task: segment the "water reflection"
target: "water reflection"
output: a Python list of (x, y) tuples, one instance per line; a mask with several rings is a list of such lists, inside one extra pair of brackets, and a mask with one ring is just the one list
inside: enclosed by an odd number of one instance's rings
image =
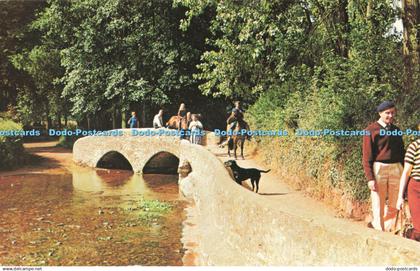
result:
[(96, 173), (107, 186), (111, 188), (113, 187), (116, 188), (125, 185), (127, 182), (134, 174), (132, 171), (126, 170), (121, 170), (123, 171), (117, 170), (96, 170)]
[(131, 195), (148, 194), (149, 192), (143, 180), (141, 175), (132, 173), (131, 171), (96, 169), (85, 169), (72, 172), (73, 182), (73, 186), (77, 191), (90, 192), (100, 192), (106, 195)]
[[(177, 176), (155, 174), (142, 176), (128, 171), (116, 170), (97, 170), (77, 167), (69, 174), (58, 175), (38, 174), (0, 177), (0, 265), (181, 265), (182, 247), (180, 242), (184, 203), (179, 197)], [(170, 203), (173, 207), (165, 216), (145, 222), (138, 212), (126, 212), (142, 198), (159, 200)]]
[(178, 185), (178, 175), (171, 175), (151, 174), (144, 174), (143, 177), (144, 183), (148, 190), (155, 192), (153, 193), (165, 194), (168, 196), (173, 195), (177, 195), (179, 190)]

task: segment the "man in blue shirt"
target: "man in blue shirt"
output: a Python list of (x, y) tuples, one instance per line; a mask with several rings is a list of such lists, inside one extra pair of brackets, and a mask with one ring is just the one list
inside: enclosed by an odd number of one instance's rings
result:
[(129, 124), (130, 128), (139, 128), (139, 122), (135, 112), (132, 112), (131, 115), (132, 115), (128, 121), (127, 124)]

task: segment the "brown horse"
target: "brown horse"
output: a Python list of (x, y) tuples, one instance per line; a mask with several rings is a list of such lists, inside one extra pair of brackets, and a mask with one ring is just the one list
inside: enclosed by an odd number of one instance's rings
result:
[[(167, 124), (166, 122), (166, 127), (170, 129), (179, 129), (179, 127), (182, 129), (187, 130), (188, 128), (188, 121), (187, 117), (173, 116), (168, 120)], [(181, 121), (181, 125), (180, 127), (180, 123)]]
[[(237, 155), (236, 153), (238, 145), (240, 142), (241, 156), (244, 161), (244, 159), (243, 150), (246, 137), (246, 134), (241, 134), (241, 130), (246, 129), (246, 127), (245, 123), (241, 120), (240, 120), (236, 122), (236, 127), (232, 130), (232, 134), (229, 139), (228, 144), (228, 156), (231, 157), (230, 152), (232, 149), (234, 152), (234, 156), (235, 160), (237, 159)], [(228, 132), (230, 129), (230, 125), (228, 125), (227, 130)]]

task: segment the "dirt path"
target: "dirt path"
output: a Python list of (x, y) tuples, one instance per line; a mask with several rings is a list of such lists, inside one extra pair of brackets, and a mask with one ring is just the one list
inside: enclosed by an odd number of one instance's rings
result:
[(55, 147), (59, 141), (52, 141), (48, 142), (25, 143), (24, 145), (25, 151), (31, 155), (27, 164), (22, 166), (15, 170), (5, 171), (0, 171), (0, 176), (6, 176), (28, 174), (41, 174), (39, 173), (48, 174), (56, 174), (67, 173), (69, 169), (73, 166), (72, 159), (72, 154), (71, 150), (59, 147)]
[[(339, 219), (339, 216), (330, 206), (304, 195), (303, 192), (297, 191), (291, 188), (286, 183), (282, 182), (280, 177), (272, 171), (268, 173), (263, 173), (260, 181), (259, 194), (271, 201), (274, 208), (278, 206), (285, 210), (285, 207), (293, 213), (309, 220), (314, 219), (326, 221), (330, 221), (332, 219)], [(264, 170), (267, 170), (267, 168), (254, 160), (252, 155), (248, 154), (245, 154), (245, 160), (238, 158), (237, 163), (240, 167), (249, 168), (256, 168)], [(227, 154), (227, 149), (218, 147), (213, 145), (206, 147), (223, 162), (235, 158), (229, 158)], [(340, 219), (342, 221), (346, 221), (350, 225), (355, 225), (362, 226), (360, 230), (368, 230), (365, 226), (365, 222), (361, 221), (355, 221), (348, 219)], [(251, 190), (251, 184), (248, 180), (243, 183), (244, 188)]]

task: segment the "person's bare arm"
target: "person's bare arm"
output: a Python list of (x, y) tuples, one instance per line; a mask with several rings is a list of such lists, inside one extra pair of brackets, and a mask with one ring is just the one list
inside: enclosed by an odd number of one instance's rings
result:
[(404, 169), (400, 179), (400, 184), (398, 196), (397, 205), (397, 209), (401, 209), (402, 205), (404, 202), (404, 198), (403, 198), (407, 183), (410, 175), (413, 168), (413, 165), (409, 163), (405, 162), (404, 165)]

